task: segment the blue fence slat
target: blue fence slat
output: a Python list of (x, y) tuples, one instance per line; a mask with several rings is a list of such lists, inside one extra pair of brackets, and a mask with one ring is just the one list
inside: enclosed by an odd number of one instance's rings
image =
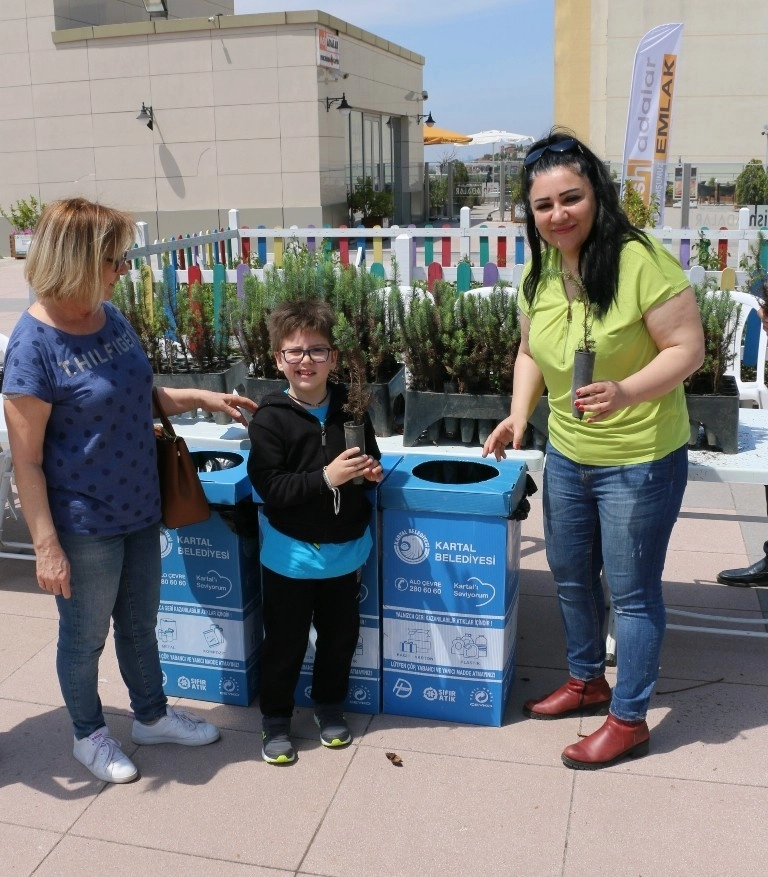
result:
[[(267, 259), (267, 239), (263, 237), (259, 237), (257, 240), (257, 253), (259, 261), (262, 266), (266, 265)], [(263, 229), (267, 227), (263, 224), (256, 227)]]

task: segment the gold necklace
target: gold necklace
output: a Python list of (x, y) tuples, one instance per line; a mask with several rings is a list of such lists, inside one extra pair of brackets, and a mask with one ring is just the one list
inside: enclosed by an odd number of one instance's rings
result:
[[(586, 291), (581, 277), (575, 274), (568, 269), (564, 269), (561, 273), (564, 291), (566, 295), (567, 303), (567, 322), (571, 324), (572, 318), (572, 305), (574, 300), (585, 300), (586, 307)], [(571, 282), (577, 290), (577, 295), (572, 298), (569, 294), (566, 284), (567, 280)]]
[(329, 392), (327, 389), (324, 396), (319, 402), (315, 403), (308, 402), (297, 397), (289, 392), (287, 393), (288, 397), (297, 402), (305, 406), (310, 407), (319, 407), (323, 405), (328, 398)]

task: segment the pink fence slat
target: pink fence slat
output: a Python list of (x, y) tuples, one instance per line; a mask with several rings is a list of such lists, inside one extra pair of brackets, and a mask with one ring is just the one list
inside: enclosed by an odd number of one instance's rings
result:
[(430, 292), (434, 291), (435, 281), (443, 279), (443, 273), (442, 266), (437, 262), (432, 261), (427, 267), (427, 285)]
[[(452, 238), (448, 236), (444, 236), (441, 240), (441, 263), (443, 267), (451, 267)], [(450, 228), (450, 224), (444, 224), (442, 228)]]
[[(507, 265), (507, 239), (505, 235), (497, 239), (497, 264), (499, 268), (505, 268)], [(502, 229), (504, 226), (500, 226)]]
[[(339, 249), (340, 263), (345, 266), (349, 266), (349, 238), (343, 237), (339, 239)], [(346, 229), (347, 225), (340, 225), (339, 229)]]
[[(727, 239), (720, 239), (718, 242), (718, 253), (720, 270), (723, 270), (727, 266), (728, 250), (728, 243)], [(727, 227), (721, 225), (720, 230), (727, 231)]]

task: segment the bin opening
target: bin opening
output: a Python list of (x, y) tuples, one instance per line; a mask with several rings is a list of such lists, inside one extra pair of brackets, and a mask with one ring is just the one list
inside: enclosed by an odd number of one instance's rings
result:
[(490, 464), (453, 460), (433, 460), (414, 466), (413, 475), (423, 480), (441, 484), (466, 484), (479, 483), (494, 478), (499, 474), (497, 469)]
[(215, 450), (190, 451), (190, 454), (198, 472), (210, 472), (219, 471), (236, 467), (243, 463), (244, 459), (242, 455), (231, 452)]

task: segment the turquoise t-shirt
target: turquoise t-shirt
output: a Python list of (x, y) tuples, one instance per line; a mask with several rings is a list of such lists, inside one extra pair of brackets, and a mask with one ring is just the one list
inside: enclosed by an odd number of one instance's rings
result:
[[(260, 556), (261, 563), (270, 570), (290, 578), (323, 579), (345, 575), (362, 567), (369, 556), (373, 543), (369, 527), (359, 539), (341, 543), (309, 543), (294, 539), (275, 529), (264, 514), (260, 514), (261, 545)], [(309, 410), (323, 423), (327, 415), (329, 404)]]
[[(560, 251), (548, 246), (542, 254), (543, 262), (542, 277), (531, 307), (524, 298), (521, 281), (518, 301), (521, 312), (530, 318), (529, 345), (533, 359), (541, 370), (548, 390), (550, 407), (549, 438), (553, 446), (571, 460), (587, 465), (616, 465), (652, 461), (663, 457), (687, 443), (690, 431), (682, 384), (659, 398), (624, 408), (602, 421), (591, 423), (573, 417), (571, 410), (571, 382), (574, 354), (583, 335), (584, 305), (576, 300), (571, 305), (572, 319), (568, 322), (568, 302), (561, 274)], [(670, 299), (691, 285), (678, 262), (656, 239), (650, 238), (651, 250), (636, 241), (629, 242), (622, 248), (618, 297), (603, 320), (593, 319), (590, 329), (596, 352), (594, 380), (621, 380), (641, 370), (659, 353), (645, 326), (642, 315), (653, 306)]]

